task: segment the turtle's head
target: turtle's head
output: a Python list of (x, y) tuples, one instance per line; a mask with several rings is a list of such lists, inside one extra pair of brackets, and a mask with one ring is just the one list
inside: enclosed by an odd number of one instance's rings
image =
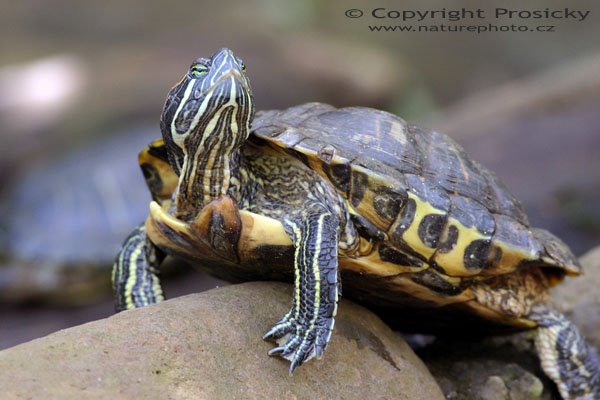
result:
[(211, 167), (211, 160), (222, 159), (242, 144), (248, 136), (254, 112), (251, 90), (243, 62), (233, 54), (231, 50), (224, 48), (213, 55), (210, 59), (200, 58), (194, 61), (181, 81), (172, 88), (168, 95), (161, 118), (161, 131), (169, 153), (169, 160), (176, 173), (180, 175), (185, 168), (197, 168), (201, 165)]

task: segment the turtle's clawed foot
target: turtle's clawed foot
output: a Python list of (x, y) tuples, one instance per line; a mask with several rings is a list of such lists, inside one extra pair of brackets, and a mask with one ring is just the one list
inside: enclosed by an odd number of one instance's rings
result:
[(271, 350), (268, 354), (281, 356), (291, 362), (289, 369), (290, 374), (300, 365), (314, 357), (320, 358), (330, 339), (336, 314), (339, 291), (337, 263), (339, 232), (339, 218), (331, 212), (320, 210), (318, 205), (313, 205), (314, 209), (301, 214), (294, 220), (286, 220), (284, 224), (291, 233), (296, 250), (294, 259), (295, 285), (293, 304), (290, 312), (267, 333), (264, 338), (276, 340), (279, 346)]
[(319, 318), (313, 323), (302, 323), (296, 320), (292, 317), (290, 312), (268, 332), (263, 338), (267, 340), (274, 340), (280, 345), (272, 349), (268, 354), (272, 356), (276, 355), (285, 358), (291, 362), (289, 369), (290, 375), (299, 366), (314, 357), (320, 358), (329, 341), (334, 321), (333, 318), (323, 319)]

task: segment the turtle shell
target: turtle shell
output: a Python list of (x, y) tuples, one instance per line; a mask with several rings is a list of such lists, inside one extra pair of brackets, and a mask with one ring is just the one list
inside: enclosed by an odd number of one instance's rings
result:
[[(340, 261), (341, 267), (359, 273), (358, 292), (377, 291), (377, 285), (386, 286), (380, 280), (373, 288), (365, 289), (363, 276), (368, 275), (386, 276), (388, 284), (399, 276), (396, 290), (416, 293), (417, 298), (438, 305), (476, 300), (477, 313), (490, 316), (490, 305), (497, 303), (493, 315), (500, 319), (510, 314), (524, 315), (532, 304), (545, 298), (548, 286), (555, 284), (566, 274), (579, 275), (581, 266), (565, 244), (547, 231), (531, 228), (522, 207), (495, 174), (471, 159), (458, 144), (444, 134), (409, 124), (393, 114), (365, 107), (335, 108), (326, 104), (310, 103), (284, 110), (259, 113), (253, 124), (253, 141), (256, 146), (266, 146), (296, 158), (328, 180), (346, 200), (350, 209), (378, 229), (385, 240), (369, 237), (375, 244), (369, 255)], [(507, 292), (513, 304), (500, 304), (499, 297)], [(379, 303), (388, 304), (384, 297)]]
[(496, 275), (511, 272), (529, 263), (558, 268), (577, 275), (580, 269), (578, 262), (568, 251), (558, 255), (555, 247), (566, 247), (550, 234), (531, 228), (522, 207), (495, 174), (471, 159), (458, 144), (444, 134), (409, 124), (397, 116), (383, 111), (360, 107), (337, 109), (326, 104), (310, 103), (282, 111), (270, 111), (259, 114), (253, 125), (253, 134), (260, 140), (298, 158), (329, 181), (348, 202), (351, 208), (383, 232), (391, 243), (412, 255), (437, 266), (440, 271), (452, 276)]
[[(368, 108), (356, 107), (337, 109), (326, 104), (310, 103), (286, 109), (258, 112), (253, 122), (252, 133), (247, 144), (248, 156), (274, 152), (280, 156), (299, 160), (298, 168), (308, 168), (318, 173), (334, 187), (345, 200), (361, 235), (359, 246), (349, 253), (342, 252), (339, 261), (345, 295), (371, 307), (394, 326), (413, 326), (420, 331), (445, 327), (459, 314), (465, 323), (474, 315), (472, 327), (481, 328), (482, 316), (497, 332), (499, 327), (527, 328), (536, 324), (525, 317), (532, 305), (546, 299), (548, 287), (560, 281), (565, 274), (579, 274), (580, 267), (576, 259), (561, 241), (546, 231), (531, 228), (522, 207), (495, 175), (468, 157), (460, 146), (443, 134), (408, 124), (393, 114)], [(279, 222), (242, 210), (240, 221), (231, 223), (241, 227), (234, 259), (226, 260), (215, 255), (203, 238), (211, 230), (200, 220), (188, 225), (167, 214), (169, 204), (151, 206), (151, 214), (146, 225), (153, 242), (169, 253), (197, 260), (210, 272), (227, 280), (270, 279), (291, 279), (293, 255), (290, 240)]]

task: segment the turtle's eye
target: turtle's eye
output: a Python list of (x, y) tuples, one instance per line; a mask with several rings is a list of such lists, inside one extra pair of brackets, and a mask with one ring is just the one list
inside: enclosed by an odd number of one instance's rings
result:
[(190, 73), (192, 77), (193, 78), (198, 78), (203, 76), (208, 73), (208, 67), (204, 64), (198, 63), (193, 65), (190, 69)]
[(241, 69), (241, 70), (245, 72), (246, 71), (246, 67), (244, 63), (241, 59), (236, 57), (236, 60), (239, 65)]

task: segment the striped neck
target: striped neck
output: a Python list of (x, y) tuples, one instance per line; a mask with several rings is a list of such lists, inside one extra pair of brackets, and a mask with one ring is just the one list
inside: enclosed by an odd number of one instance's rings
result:
[(184, 219), (193, 219), (201, 209), (212, 201), (228, 195), (238, 203), (242, 195), (241, 191), (247, 174), (243, 173), (245, 166), (240, 149), (236, 149), (228, 154), (218, 153), (213, 157), (196, 161), (195, 165), (185, 165), (194, 159), (185, 158), (183, 172), (180, 176), (176, 201), (177, 217)]

